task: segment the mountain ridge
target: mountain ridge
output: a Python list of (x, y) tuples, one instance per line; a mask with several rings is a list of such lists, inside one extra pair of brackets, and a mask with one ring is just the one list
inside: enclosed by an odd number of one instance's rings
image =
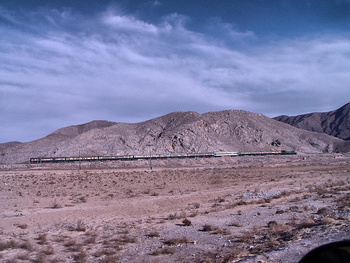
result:
[(61, 128), (40, 139), (26, 143), (19, 144), (0, 151), (0, 163), (15, 163), (28, 162), (29, 158), (34, 157), (56, 156), (103, 155), (146, 154), (150, 150), (155, 153), (184, 153), (226, 151), (267, 151), (294, 150), (305, 153), (340, 152), (346, 152), (350, 150), (350, 143), (325, 134), (316, 133), (296, 128), (258, 113), (254, 113), (240, 110), (228, 110), (226, 111), (210, 112), (202, 114), (193, 111), (183, 112), (175, 112), (139, 123), (123, 123), (104, 121), (93, 121), (88, 123)]
[(293, 116), (289, 116), (283, 115), (275, 117), (274, 119), (291, 125), (298, 128), (302, 129), (321, 133), (325, 133), (332, 136), (345, 140), (350, 140), (350, 103), (348, 103), (335, 110), (327, 112), (318, 112), (299, 115)]

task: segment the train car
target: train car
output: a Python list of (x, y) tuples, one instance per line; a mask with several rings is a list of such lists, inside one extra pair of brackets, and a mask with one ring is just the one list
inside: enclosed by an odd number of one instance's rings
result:
[(214, 152), (214, 156), (217, 157), (230, 157), (237, 156), (240, 154), (237, 152)]
[(289, 150), (282, 150), (281, 153), (283, 155), (296, 155), (297, 153), (293, 150), (287, 151)]

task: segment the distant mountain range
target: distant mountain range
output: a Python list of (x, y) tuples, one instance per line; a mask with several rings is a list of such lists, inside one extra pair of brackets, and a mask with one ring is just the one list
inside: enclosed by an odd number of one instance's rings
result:
[(274, 119), (291, 125), (298, 128), (315, 132), (321, 133), (325, 133), (329, 135), (337, 137), (344, 140), (350, 140), (350, 102), (336, 110), (328, 112), (320, 113), (312, 113), (301, 115), (294, 116), (290, 117), (284, 115), (276, 117)]
[[(0, 144), (0, 163), (17, 163), (28, 162), (30, 157), (61, 156), (115, 155), (132, 154), (145, 154), (150, 150), (155, 153), (184, 153), (226, 151), (267, 151), (294, 150), (305, 153), (340, 152), (350, 152), (350, 142), (339, 139), (323, 133), (317, 133), (297, 128), (257, 113), (230, 110), (228, 111), (212, 112), (201, 114), (194, 112), (176, 112), (140, 123), (120, 123), (105, 121), (94, 121), (84, 124), (62, 128), (41, 139), (25, 143)], [(343, 127), (342, 121), (336, 120), (338, 115), (330, 115), (330, 123), (339, 123), (339, 130)], [(319, 122), (315, 120), (313, 131), (321, 131)], [(320, 116), (317, 120), (323, 120)], [(151, 149), (147, 146), (151, 144)]]

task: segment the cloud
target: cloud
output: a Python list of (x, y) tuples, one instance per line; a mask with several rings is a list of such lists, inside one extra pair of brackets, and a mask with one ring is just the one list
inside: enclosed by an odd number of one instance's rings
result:
[(243, 109), (271, 115), (282, 113), (298, 113), (316, 106), (318, 99), (329, 104), (339, 101), (341, 105), (349, 94), (348, 88), (350, 81), (349, 66), (350, 40), (344, 37), (326, 36), (269, 42), (257, 46), (255, 33), (236, 31), (230, 24), (211, 23), (209, 31), (224, 32), (229, 34), (208, 34), (190, 31), (186, 26), (188, 18), (178, 14), (167, 15), (160, 24), (152, 24), (112, 9), (89, 18), (69, 12), (60, 13), (55, 11), (43, 13), (18, 14), (11, 17), (13, 24), (23, 25), (25, 20), (36, 22), (27, 26), (13, 27), (1, 27), (0, 32), (0, 59), (3, 63), (0, 69), (0, 96), (1, 122), (7, 124), (2, 127), (0, 141), (36, 139), (64, 126), (86, 122), (95, 119), (106, 119), (114, 121), (137, 122), (174, 111), (194, 110), (200, 112), (229, 109)]

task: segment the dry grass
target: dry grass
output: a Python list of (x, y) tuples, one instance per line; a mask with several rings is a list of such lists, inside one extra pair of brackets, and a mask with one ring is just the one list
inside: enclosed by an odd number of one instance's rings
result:
[(40, 253), (42, 253), (46, 255), (53, 255), (54, 254), (54, 250), (52, 246), (47, 246), (46, 248), (40, 251)]
[(62, 204), (61, 206), (55, 199), (54, 202), (48, 207), (52, 209), (57, 209), (62, 208)]
[(40, 233), (38, 236), (38, 238), (35, 238), (39, 241), (37, 242), (39, 245), (43, 245), (47, 243), (47, 234), (45, 233)]
[(295, 226), (297, 229), (310, 228), (317, 225), (314, 218), (312, 217), (308, 217), (310, 218), (305, 218), (303, 219), (299, 222), (295, 224)]
[(209, 232), (214, 230), (214, 227), (213, 226), (209, 224), (205, 224), (205, 226), (204, 224), (201, 230), (201, 231), (205, 232)]
[(95, 244), (97, 240), (97, 236), (99, 236), (95, 233), (93, 232), (87, 232), (85, 233), (86, 239), (85, 237), (84, 244), (86, 245), (91, 244)]
[(70, 231), (85, 232), (86, 230), (86, 226), (82, 220), (78, 220), (76, 224), (72, 226), (70, 226), (66, 229)]
[(14, 224), (15, 226), (21, 229), (27, 229), (28, 225), (26, 224)]
[(169, 214), (167, 218), (165, 219), (170, 220), (175, 220), (179, 219), (186, 218), (186, 213), (184, 212), (178, 213), (177, 212)]
[[(203, 169), (181, 171), (186, 174), (186, 185), (176, 186), (183, 179), (177, 175), (178, 171), (162, 172), (163, 179), (159, 175), (156, 168), (152, 173), (158, 176), (147, 174), (141, 180), (142, 187), (137, 188), (135, 184), (139, 179), (130, 171), (117, 172), (119, 178), (110, 172), (92, 170), (87, 173), (97, 173), (92, 178), (92, 193), (84, 190), (90, 183), (80, 176), (72, 175), (69, 182), (62, 180), (69, 192), (63, 193), (46, 191), (42, 186), (40, 198), (34, 195), (42, 182), (38, 179), (32, 194), (38, 200), (33, 206), (33, 200), (27, 200), (31, 207), (27, 209), (24, 204), (17, 203), (16, 211), (22, 211), (25, 215), (19, 222), (28, 223), (28, 227), (15, 225), (8, 219), (13, 235), (0, 241), (0, 262), (4, 262), (12, 257), (14, 262), (77, 262), (118, 262), (130, 260), (135, 255), (135, 262), (183, 262), (189, 259), (193, 262), (224, 262), (228, 260), (239, 260), (249, 256), (260, 255), (288, 244), (298, 239), (311, 238), (324, 231), (325, 235), (347, 230), (350, 195), (345, 192), (346, 187), (341, 185), (338, 178), (328, 183), (332, 189), (326, 190), (321, 180), (317, 181), (320, 187), (310, 187), (311, 191), (306, 194), (298, 192), (316, 179), (303, 175), (295, 178), (301, 182), (290, 186), (287, 193), (270, 183), (270, 176), (280, 176), (280, 171), (268, 167), (263, 171), (256, 169), (252, 174), (247, 167), (242, 173), (235, 169), (220, 170), (222, 180), (229, 183), (215, 192), (209, 186)], [(73, 203), (77, 211), (76, 218), (82, 218), (88, 225), (81, 220), (69, 222), (61, 218), (53, 222), (22, 221), (41, 208), (43, 213), (50, 213), (59, 216), (67, 211), (49, 211), (44, 208), (60, 208), (57, 200), (50, 206), (55, 197), (60, 204)], [(135, 212), (143, 216), (127, 217), (128, 213), (134, 213), (142, 198), (142, 205), (148, 204)], [(104, 172), (117, 183), (111, 185), (103, 177)], [(22, 239), (34, 237), (33, 247)], [(160, 197), (151, 197), (154, 190), (143, 191), (145, 189), (156, 189)], [(141, 197), (131, 200), (127, 199), (127, 193)], [(82, 192), (73, 193), (73, 182)], [(101, 183), (101, 192), (96, 192), (96, 183)], [(129, 183), (126, 188), (117, 188), (125, 182)], [(60, 180), (56, 177), (54, 187), (59, 186)], [(256, 196), (244, 195), (249, 192), (253, 193), (255, 188)], [(25, 197), (30, 196), (27, 190), (22, 190)], [(294, 222), (285, 224), (294, 215)], [(275, 181), (282, 184), (283, 176)], [(98, 209), (93, 208), (94, 202), (99, 205)], [(162, 179), (167, 181), (168, 186), (163, 185)], [(119, 205), (119, 198), (126, 202)], [(203, 175), (198, 183), (198, 174)], [(195, 181), (191, 182), (191, 176), (196, 177)], [(86, 214), (89, 208), (93, 214)], [(90, 204), (84, 204), (87, 198)], [(282, 166), (286, 172), (290, 170)], [(144, 192), (149, 196), (140, 195)], [(215, 209), (210, 208), (214, 203)], [(155, 188), (149, 186), (155, 184)]]
[(189, 239), (186, 237), (182, 237), (180, 238), (173, 238), (166, 241), (164, 241), (164, 244), (171, 246), (182, 244), (187, 244), (189, 243)]
[(77, 262), (86, 262), (86, 260), (88, 256), (85, 251), (81, 251), (78, 253), (73, 255), (73, 260)]
[(152, 237), (150, 238), (156, 237), (160, 237), (160, 233), (157, 231), (152, 231), (147, 234), (145, 235), (148, 237)]
[(151, 253), (150, 255), (156, 256), (164, 254), (162, 255), (169, 255), (174, 254), (176, 250), (174, 248), (170, 247), (163, 247), (165, 248), (158, 249)]
[(30, 251), (33, 249), (32, 245), (28, 240), (20, 241), (22, 242), (16, 241), (12, 239), (13, 240), (5, 241), (0, 241), (0, 251), (2, 251), (8, 249), (14, 249), (18, 248)]
[(233, 221), (228, 224), (227, 225), (227, 226), (236, 227), (242, 227), (243, 225), (236, 221)]

